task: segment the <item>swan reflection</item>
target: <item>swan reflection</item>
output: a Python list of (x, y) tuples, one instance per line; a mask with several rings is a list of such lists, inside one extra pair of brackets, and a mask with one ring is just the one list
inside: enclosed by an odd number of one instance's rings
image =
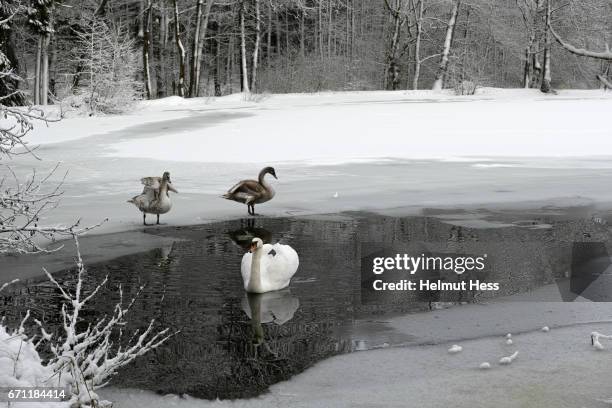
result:
[(280, 326), (292, 319), (300, 304), (299, 299), (288, 290), (285, 290), (260, 294), (252, 293), (246, 293), (242, 301), (242, 309), (251, 320), (251, 325), (254, 337), (253, 342), (258, 345), (264, 343), (264, 332), (262, 324), (267, 323), (273, 323)]

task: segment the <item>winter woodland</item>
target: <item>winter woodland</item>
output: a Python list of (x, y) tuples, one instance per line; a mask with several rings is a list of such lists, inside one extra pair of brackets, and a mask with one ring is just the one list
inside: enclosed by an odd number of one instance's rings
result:
[(286, 0), (90, 0), (79, 2), (68, 0), (7, 0), (0, 7), (0, 66), (5, 72), (0, 88), (4, 104), (50, 104), (62, 101), (90, 112), (114, 112), (122, 109), (132, 100), (142, 98), (152, 99), (173, 95), (188, 97), (225, 95), (241, 91), (262, 93), (313, 92), (328, 90), (414, 89), (454, 88), (463, 93), (472, 91), (474, 86), (541, 88), (544, 93), (554, 88), (590, 88), (609, 85), (611, 56), (608, 46), (612, 24), (612, 5), (606, 0), (571, 1), (549, 0)]

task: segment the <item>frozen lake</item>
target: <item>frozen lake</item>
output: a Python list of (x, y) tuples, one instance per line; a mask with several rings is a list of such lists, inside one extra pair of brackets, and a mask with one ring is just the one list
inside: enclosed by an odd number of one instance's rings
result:
[(245, 207), (218, 198), (239, 179), (254, 178), (265, 164), (274, 166), (279, 179), (271, 181), (277, 192), (275, 199), (257, 209), (265, 216), (309, 215), (350, 211), (394, 211), (401, 214), (420, 214), (426, 208), (539, 208), (545, 206), (592, 206), (593, 211), (612, 208), (612, 190), (606, 187), (612, 177), (612, 131), (604, 119), (612, 108), (612, 97), (602, 91), (561, 91), (559, 95), (544, 97), (534, 90), (485, 89), (474, 97), (456, 97), (449, 93), (415, 92), (357, 92), (267, 96), (256, 102), (242, 100), (240, 94), (216, 99), (175, 97), (141, 103), (135, 112), (126, 115), (68, 119), (37, 128), (28, 137), (41, 161), (23, 155), (8, 163), (23, 177), (35, 169), (40, 176), (61, 163), (51, 182), (63, 182), (64, 197), (59, 208), (43, 218), (43, 222), (70, 223), (82, 217), (84, 226), (111, 218), (97, 233), (139, 229), (142, 217), (125, 201), (143, 190), (138, 181), (144, 176), (159, 176), (167, 170), (180, 194), (173, 195), (174, 209), (161, 220), (171, 225), (191, 225), (238, 218), (246, 213)]
[[(131, 312), (131, 329), (142, 328), (153, 317), (160, 326), (182, 331), (165, 345), (141, 358), (121, 372), (114, 382), (115, 386), (145, 389), (163, 393), (184, 394), (207, 399), (231, 399), (257, 396), (276, 383), (290, 378), (318, 362), (335, 355), (380, 348), (434, 344), (504, 334), (506, 330), (521, 332), (539, 323), (525, 316), (505, 326), (496, 320), (480, 320), (479, 327), (446, 329), (447, 320), (437, 321), (428, 315), (442, 308), (468, 303), (485, 304), (495, 296), (515, 296), (518, 300), (536, 302), (558, 302), (577, 298), (568, 291), (569, 279), (578, 257), (608, 257), (610, 232), (605, 220), (594, 220), (577, 217), (575, 213), (549, 210), (530, 214), (509, 212), (480, 214), (480, 228), (461, 225), (467, 222), (475, 225), (474, 215), (465, 212), (433, 214), (429, 217), (397, 217), (358, 213), (349, 213), (333, 217), (303, 218), (263, 218), (215, 223), (200, 226), (152, 228), (145, 233), (164, 243), (160, 247), (89, 265), (88, 284), (102, 280), (107, 273), (111, 281), (85, 314), (89, 320), (106, 314), (118, 299), (117, 288), (121, 283), (127, 295), (133, 295), (142, 284), (146, 287)], [(393, 245), (415, 254), (488, 254), (489, 267), (482, 273), (458, 275), (437, 271), (422, 276), (449, 282), (476, 278), (489, 282), (500, 282), (501, 290), (495, 293), (470, 290), (448, 293), (433, 292), (376, 294), (367, 289), (367, 277), (360, 274), (360, 260), (378, 246)], [(255, 235), (269, 242), (280, 242), (292, 245), (300, 255), (300, 267), (288, 290), (256, 296), (245, 296), (240, 275), (240, 261), (245, 247)], [(43, 278), (32, 278), (2, 294), (0, 298), (14, 321), (28, 309), (52, 328), (60, 300), (57, 291)], [(96, 252), (126, 234), (111, 234), (112, 239), (97, 235), (83, 240), (84, 250)], [(546, 316), (549, 324), (569, 325), (584, 318), (584, 312)], [(23, 263), (43, 267), (45, 256), (14, 261), (13, 268)], [(606, 316), (601, 307), (587, 308), (589, 319), (596, 320)], [(55, 277), (69, 286), (74, 284), (69, 274), (57, 270)], [(596, 286), (609, 285), (607, 271)], [(430, 321), (418, 323), (420, 314)]]

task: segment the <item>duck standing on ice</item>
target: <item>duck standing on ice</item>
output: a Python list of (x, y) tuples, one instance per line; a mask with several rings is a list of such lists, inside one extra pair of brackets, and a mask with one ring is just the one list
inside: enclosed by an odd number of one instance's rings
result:
[(269, 185), (265, 179), (265, 174), (271, 174), (276, 180), (277, 178), (274, 167), (265, 167), (260, 172), (257, 180), (243, 180), (238, 183), (229, 189), (227, 193), (222, 196), (224, 198), (246, 204), (248, 209), (248, 214), (254, 216), (255, 212), (254, 206), (271, 200), (274, 196), (275, 192), (271, 185)]
[(168, 213), (172, 207), (172, 203), (170, 198), (169, 191), (179, 193), (172, 185), (169, 172), (164, 172), (162, 177), (145, 177), (141, 179), (141, 183), (145, 186), (142, 193), (127, 201), (133, 204), (143, 213), (143, 225), (150, 225), (146, 223), (146, 214), (153, 214), (157, 215), (157, 224), (160, 224), (159, 220), (160, 214)]

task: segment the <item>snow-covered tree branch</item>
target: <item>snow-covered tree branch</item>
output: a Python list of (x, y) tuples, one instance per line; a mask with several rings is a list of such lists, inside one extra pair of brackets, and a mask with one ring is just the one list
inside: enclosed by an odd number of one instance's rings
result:
[(576, 55), (599, 59), (603, 60), (612, 61), (612, 52), (607, 45), (605, 51), (594, 51), (583, 48), (579, 48), (563, 40), (557, 32), (549, 25), (549, 29), (555, 39), (563, 48), (572, 53)]
[(120, 301), (114, 307), (113, 313), (83, 327), (81, 313), (88, 303), (104, 288), (108, 281), (107, 277), (88, 294), (84, 293), (85, 266), (81, 257), (78, 237), (74, 236), (77, 250), (76, 271), (76, 286), (72, 293), (58, 282), (47, 270), (43, 270), (49, 279), (58, 290), (64, 300), (61, 310), (62, 327), (59, 334), (52, 334), (46, 330), (43, 323), (36, 319), (41, 332), (43, 344), (48, 346), (53, 355), (49, 364), (57, 378), (68, 378), (74, 397), (82, 407), (99, 401), (95, 390), (105, 386), (118, 369), (130, 363), (138, 357), (160, 346), (175, 334), (166, 329), (155, 331), (155, 320), (151, 320), (145, 328), (132, 333), (128, 340), (124, 342), (124, 331), (128, 322), (126, 317), (143, 287), (141, 287), (135, 297), (128, 302), (124, 303), (122, 287), (119, 286)]
[[(44, 226), (40, 225), (41, 216), (58, 205), (61, 194), (61, 183), (50, 186), (49, 179), (57, 170), (57, 166), (47, 175), (40, 177), (34, 172), (27, 180), (20, 180), (8, 165), (1, 165), (3, 169), (3, 174), (0, 178), (0, 252), (19, 252), (24, 253), (45, 251), (43, 244), (44, 240), (53, 241), (62, 235), (68, 237), (88, 231), (91, 227), (81, 228), (78, 222), (68, 226)], [(20, 154), (35, 154), (25, 141), (25, 137), (33, 128), (35, 122), (45, 123), (58, 120), (47, 118), (42, 111), (32, 108), (20, 108), (4, 106), (0, 100), (0, 159)]]
[[(97, 226), (81, 227), (79, 221), (69, 225), (41, 225), (40, 220), (43, 215), (57, 206), (62, 193), (61, 189), (62, 183), (50, 183), (50, 178), (59, 170), (57, 166), (41, 178), (35, 172), (25, 180), (19, 178), (7, 164), (0, 164), (1, 171), (0, 176), (0, 253), (9, 252), (23, 253), (48, 251), (44, 246), (45, 241), (54, 241), (60, 237), (70, 237), (84, 233)], [(13, 107), (4, 105), (0, 98), (0, 160), (22, 154), (29, 154), (36, 157), (34, 149), (30, 148), (25, 138), (34, 127), (35, 123), (46, 124), (60, 120), (57, 118), (48, 118), (42, 110), (31, 107)], [(2, 76), (13, 75), (10, 70), (0, 71), (0, 81)]]

